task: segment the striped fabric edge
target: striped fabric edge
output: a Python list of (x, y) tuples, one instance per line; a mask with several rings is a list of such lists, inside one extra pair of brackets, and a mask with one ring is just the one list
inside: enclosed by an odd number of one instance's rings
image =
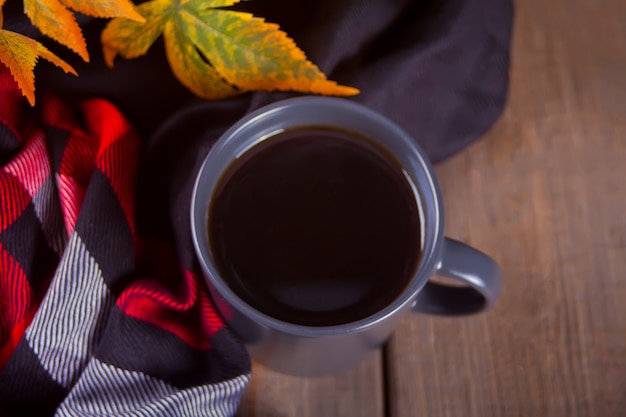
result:
[(92, 358), (80, 379), (57, 410), (55, 416), (60, 417), (78, 416), (87, 417), (113, 416), (124, 417), (130, 416), (137, 417), (142, 416), (148, 417), (191, 416), (222, 417), (233, 416), (236, 412), (250, 375), (240, 375), (232, 379), (213, 384), (203, 385), (181, 390), (163, 381), (140, 372), (125, 370)]
[(59, 201), (56, 197), (56, 187), (54, 179), (50, 175), (42, 184), (39, 190), (32, 199), (36, 215), (41, 225), (47, 242), (50, 248), (60, 257), (67, 243), (67, 235)]
[(63, 214), (63, 218), (65, 222), (66, 232), (67, 236), (71, 234), (75, 227), (81, 207), (85, 197), (85, 189), (75, 178), (61, 174), (55, 174), (60, 204)]
[(50, 176), (51, 170), (50, 164), (48, 159), (44, 136), (41, 132), (36, 132), (28, 142), (24, 148), (19, 154), (3, 167), (4, 171), (10, 173), (20, 180), (20, 181), (29, 194), (33, 197), (43, 182)]
[(42, 365), (54, 380), (68, 390), (75, 384), (91, 356), (106, 322), (106, 318), (114, 304), (114, 298), (104, 281), (102, 272), (95, 261), (90, 255), (78, 234), (73, 232), (67, 245), (49, 288), (31, 324), (26, 332), (26, 341), (38, 357)]

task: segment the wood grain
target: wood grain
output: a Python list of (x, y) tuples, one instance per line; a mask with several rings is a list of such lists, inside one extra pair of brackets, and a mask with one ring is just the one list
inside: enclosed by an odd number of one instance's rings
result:
[(392, 416), (626, 416), (626, 5), (620, 1), (526, 1), (517, 2), (510, 102), (503, 118), (484, 139), (436, 168), (444, 194), (448, 234), (480, 248), (493, 256), (504, 268), (504, 285), (501, 299), (491, 313), (462, 319), (452, 319), (418, 316), (406, 318), (387, 348), (389, 407)]
[(405, 318), (385, 350), (384, 359), (377, 356), (354, 371), (337, 377), (310, 380), (286, 377), (255, 366), (240, 416), (418, 416), (441, 417), (589, 416), (612, 417), (626, 416), (626, 3), (621, 0), (517, 0), (513, 47), (510, 100), (502, 119), (484, 139), (436, 167), (445, 198), (447, 234), (486, 251), (502, 265), (505, 284), (497, 306), (488, 313), (466, 318), (441, 318), (419, 315)]
[(380, 417), (384, 415), (382, 363), (380, 352), (374, 354), (355, 369), (336, 376), (313, 378), (302, 378), (282, 375), (255, 363), (253, 365), (252, 378), (237, 416), (272, 417), (284, 417), (293, 416), (304, 417), (339, 416)]

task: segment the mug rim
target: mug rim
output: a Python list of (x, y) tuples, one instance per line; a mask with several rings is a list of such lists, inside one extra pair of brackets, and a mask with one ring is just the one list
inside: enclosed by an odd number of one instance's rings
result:
[[(433, 167), (425, 153), (412, 136), (386, 116), (357, 102), (342, 98), (319, 96), (301, 96), (277, 101), (259, 108), (241, 118), (221, 135), (204, 158), (194, 182), (190, 206), (191, 228), (193, 244), (204, 278), (209, 286), (214, 288), (225, 301), (247, 317), (263, 326), (289, 334), (308, 337), (315, 337), (358, 332), (371, 327), (411, 305), (440, 262), (440, 254), (443, 241), (443, 214), (441, 194)], [(427, 247), (431, 250), (426, 251), (427, 242), (423, 242), (421, 256), (403, 291), (383, 308), (372, 314), (355, 321), (323, 326), (314, 326), (298, 324), (277, 319), (251, 306), (235, 293), (222, 278), (212, 259), (207, 233), (208, 213), (209, 203), (215, 188), (211, 189), (208, 199), (202, 200), (199, 196), (204, 177), (212, 160), (222, 144), (238, 134), (244, 129), (271, 115), (289, 108), (311, 106), (333, 106), (368, 118), (391, 132), (406, 143), (406, 147), (425, 175), (433, 205), (431, 219), (427, 220), (423, 201), (418, 202), (422, 210), (421, 227), (430, 227), (433, 233), (432, 244)], [(246, 148), (244, 152), (261, 142), (266, 137), (261, 137)], [(414, 195), (417, 200), (424, 198), (422, 193), (414, 189)], [(236, 159), (238, 155), (232, 155), (229, 164)], [(342, 127), (339, 125), (330, 123), (326, 126)], [(411, 182), (412, 188), (417, 186)], [(402, 164), (403, 171), (407, 168)], [(219, 174), (223, 176), (223, 169)]]

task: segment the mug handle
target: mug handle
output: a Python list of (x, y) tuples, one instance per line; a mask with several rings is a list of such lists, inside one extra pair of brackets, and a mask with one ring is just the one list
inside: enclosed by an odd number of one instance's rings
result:
[(465, 315), (481, 312), (490, 308), (498, 297), (501, 285), (501, 271), (498, 265), (487, 255), (463, 243), (446, 237), (443, 242), (442, 257), (436, 267), (435, 274), (455, 279), (466, 285), (462, 286), (450, 286), (429, 282), (422, 288), (412, 306), (412, 311), (440, 315)]

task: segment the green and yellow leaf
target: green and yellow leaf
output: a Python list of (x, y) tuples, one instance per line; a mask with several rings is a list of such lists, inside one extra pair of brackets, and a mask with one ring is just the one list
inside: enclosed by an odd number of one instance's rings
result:
[(143, 55), (159, 36), (163, 35), (169, 64), (178, 80), (198, 96), (210, 99), (230, 96), (249, 90), (271, 90), (294, 91), (330, 95), (353, 95), (358, 93), (358, 89), (339, 85), (325, 76), (316, 65), (309, 61), (292, 39), (275, 24), (269, 23), (248, 13), (219, 9), (238, 3), (240, 0), (151, 0), (137, 7), (146, 20), (143, 24), (119, 18), (109, 22), (102, 35), (103, 50), (107, 64), (112, 67), (114, 58), (118, 55), (128, 59)]
[(165, 43), (166, 55), (172, 71), (179, 81), (186, 87), (200, 97), (207, 99), (219, 99), (233, 96), (239, 93), (236, 88), (225, 82), (214, 68), (206, 62), (194, 45), (187, 40), (180, 32), (175, 29), (175, 25), (172, 22), (168, 22), (165, 27), (164, 35)]
[(132, 21), (127, 19), (119, 18), (111, 20), (101, 35), (101, 39), (105, 61), (109, 67), (113, 67), (114, 58), (119, 54), (127, 59), (135, 58), (144, 55), (157, 38), (162, 34), (167, 17), (170, 12), (171, 4), (171, 0), (154, 0), (140, 4), (137, 8), (138, 12), (145, 18), (145, 22)]
[(76, 75), (75, 70), (67, 63), (55, 55), (39, 42), (20, 34), (2, 29), (0, 29), (0, 62), (7, 66), (23, 94), (33, 106), (35, 102), (35, 93), (34, 68), (39, 57), (41, 57), (53, 63), (61, 68), (66, 72)]

